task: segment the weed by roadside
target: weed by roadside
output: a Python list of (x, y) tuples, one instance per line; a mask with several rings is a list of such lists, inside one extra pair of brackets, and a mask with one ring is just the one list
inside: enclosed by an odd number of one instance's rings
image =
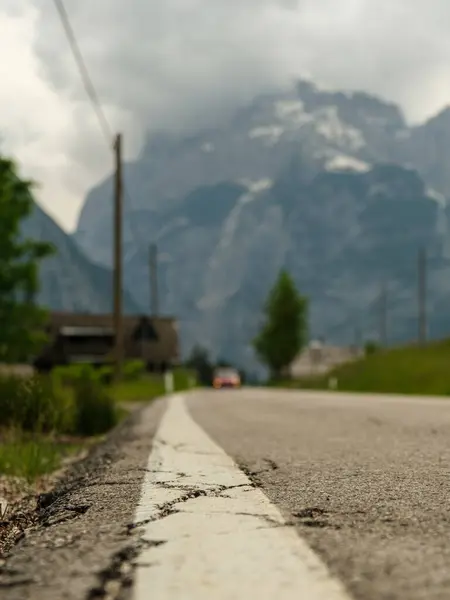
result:
[(55, 471), (59, 466), (63, 458), (80, 450), (80, 446), (72, 443), (61, 442), (57, 439), (50, 437), (26, 436), (17, 432), (8, 432), (0, 445), (0, 473), (9, 476), (19, 477), (30, 483), (40, 476)]
[(86, 373), (79, 378), (74, 387), (74, 431), (79, 434), (89, 436), (105, 433), (114, 427), (118, 421), (118, 415), (116, 405), (114, 399), (100, 383)]
[(89, 369), (83, 369), (68, 384), (60, 375), (23, 377), (11, 375), (0, 376), (0, 475), (17, 476), (29, 481), (57, 469), (61, 462), (66, 456), (80, 447), (80, 441), (74, 445), (69, 439), (74, 436), (87, 440), (105, 432), (114, 427), (120, 416), (113, 399), (108, 393), (106, 388), (94, 377)]

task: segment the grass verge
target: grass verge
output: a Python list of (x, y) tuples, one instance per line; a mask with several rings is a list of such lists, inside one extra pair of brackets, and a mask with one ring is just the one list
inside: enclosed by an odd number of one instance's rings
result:
[(342, 391), (404, 394), (413, 395), (427, 395), (446, 396), (450, 395), (450, 339), (431, 343), (424, 347), (415, 346), (402, 347), (381, 351), (354, 362), (336, 368), (325, 376), (311, 377), (295, 381), (285, 381), (278, 384), (284, 387), (311, 389), (330, 389), (330, 380), (335, 379), (336, 389)]
[[(135, 402), (148, 401), (161, 396), (165, 395), (165, 387), (164, 376), (160, 374), (142, 374), (139, 378), (133, 379), (128, 379), (124, 378), (121, 382), (112, 385), (109, 390), (111, 395), (116, 402)], [(174, 377), (174, 391), (178, 392), (191, 389), (193, 384), (195, 385), (195, 378), (191, 371), (184, 369), (175, 369), (173, 373)]]
[(50, 437), (25, 437), (21, 434), (8, 432), (7, 437), (0, 445), (0, 473), (7, 476), (19, 477), (30, 483), (43, 475), (56, 471), (61, 464), (62, 460), (80, 451), (83, 446), (79, 443), (63, 441)]
[(0, 476), (14, 476), (30, 481), (57, 469), (64, 458), (90, 444), (91, 440), (113, 428), (119, 420), (121, 413), (106, 387), (94, 375), (93, 370), (85, 368), (76, 373), (58, 372), (48, 376), (33, 375), (25, 377), (14, 375), (0, 375)]

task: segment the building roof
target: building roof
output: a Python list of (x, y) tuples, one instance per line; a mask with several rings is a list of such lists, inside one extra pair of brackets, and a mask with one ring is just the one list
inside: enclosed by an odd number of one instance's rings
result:
[(72, 326), (62, 326), (60, 329), (61, 334), (65, 336), (75, 337), (76, 336), (114, 336), (114, 328), (110, 327), (100, 327)]
[[(136, 331), (143, 325), (149, 325), (155, 334), (153, 340), (148, 337), (146, 343), (147, 348), (146, 355), (160, 358), (165, 360), (170, 357), (174, 358), (179, 356), (179, 346), (177, 322), (175, 318), (169, 317), (152, 317), (148, 315), (123, 315), (123, 324), (124, 343), (130, 350), (139, 340), (136, 336)], [(114, 318), (112, 314), (69, 313), (63, 312), (50, 312), (48, 320), (48, 325), (51, 334), (60, 333), (67, 336), (83, 335), (93, 337), (109, 335), (114, 334)]]

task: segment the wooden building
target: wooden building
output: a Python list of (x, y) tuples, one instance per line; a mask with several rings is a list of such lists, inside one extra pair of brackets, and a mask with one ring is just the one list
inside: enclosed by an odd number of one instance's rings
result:
[[(114, 328), (113, 315), (82, 314), (74, 313), (50, 313), (46, 329), (48, 343), (34, 361), (36, 369), (48, 371), (55, 366), (77, 363), (89, 363), (95, 365), (104, 365), (112, 362), (114, 349)], [(167, 317), (155, 318), (143, 315), (123, 316), (124, 350), (124, 360), (142, 359), (146, 364), (149, 371), (162, 371), (179, 363), (179, 343), (176, 319)]]

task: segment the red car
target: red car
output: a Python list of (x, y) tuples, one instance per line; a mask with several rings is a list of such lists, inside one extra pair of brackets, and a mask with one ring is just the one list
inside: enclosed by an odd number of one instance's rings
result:
[(239, 373), (236, 369), (230, 368), (218, 368), (214, 373), (213, 382), (213, 386), (215, 389), (230, 388), (239, 388), (241, 385), (241, 379)]

